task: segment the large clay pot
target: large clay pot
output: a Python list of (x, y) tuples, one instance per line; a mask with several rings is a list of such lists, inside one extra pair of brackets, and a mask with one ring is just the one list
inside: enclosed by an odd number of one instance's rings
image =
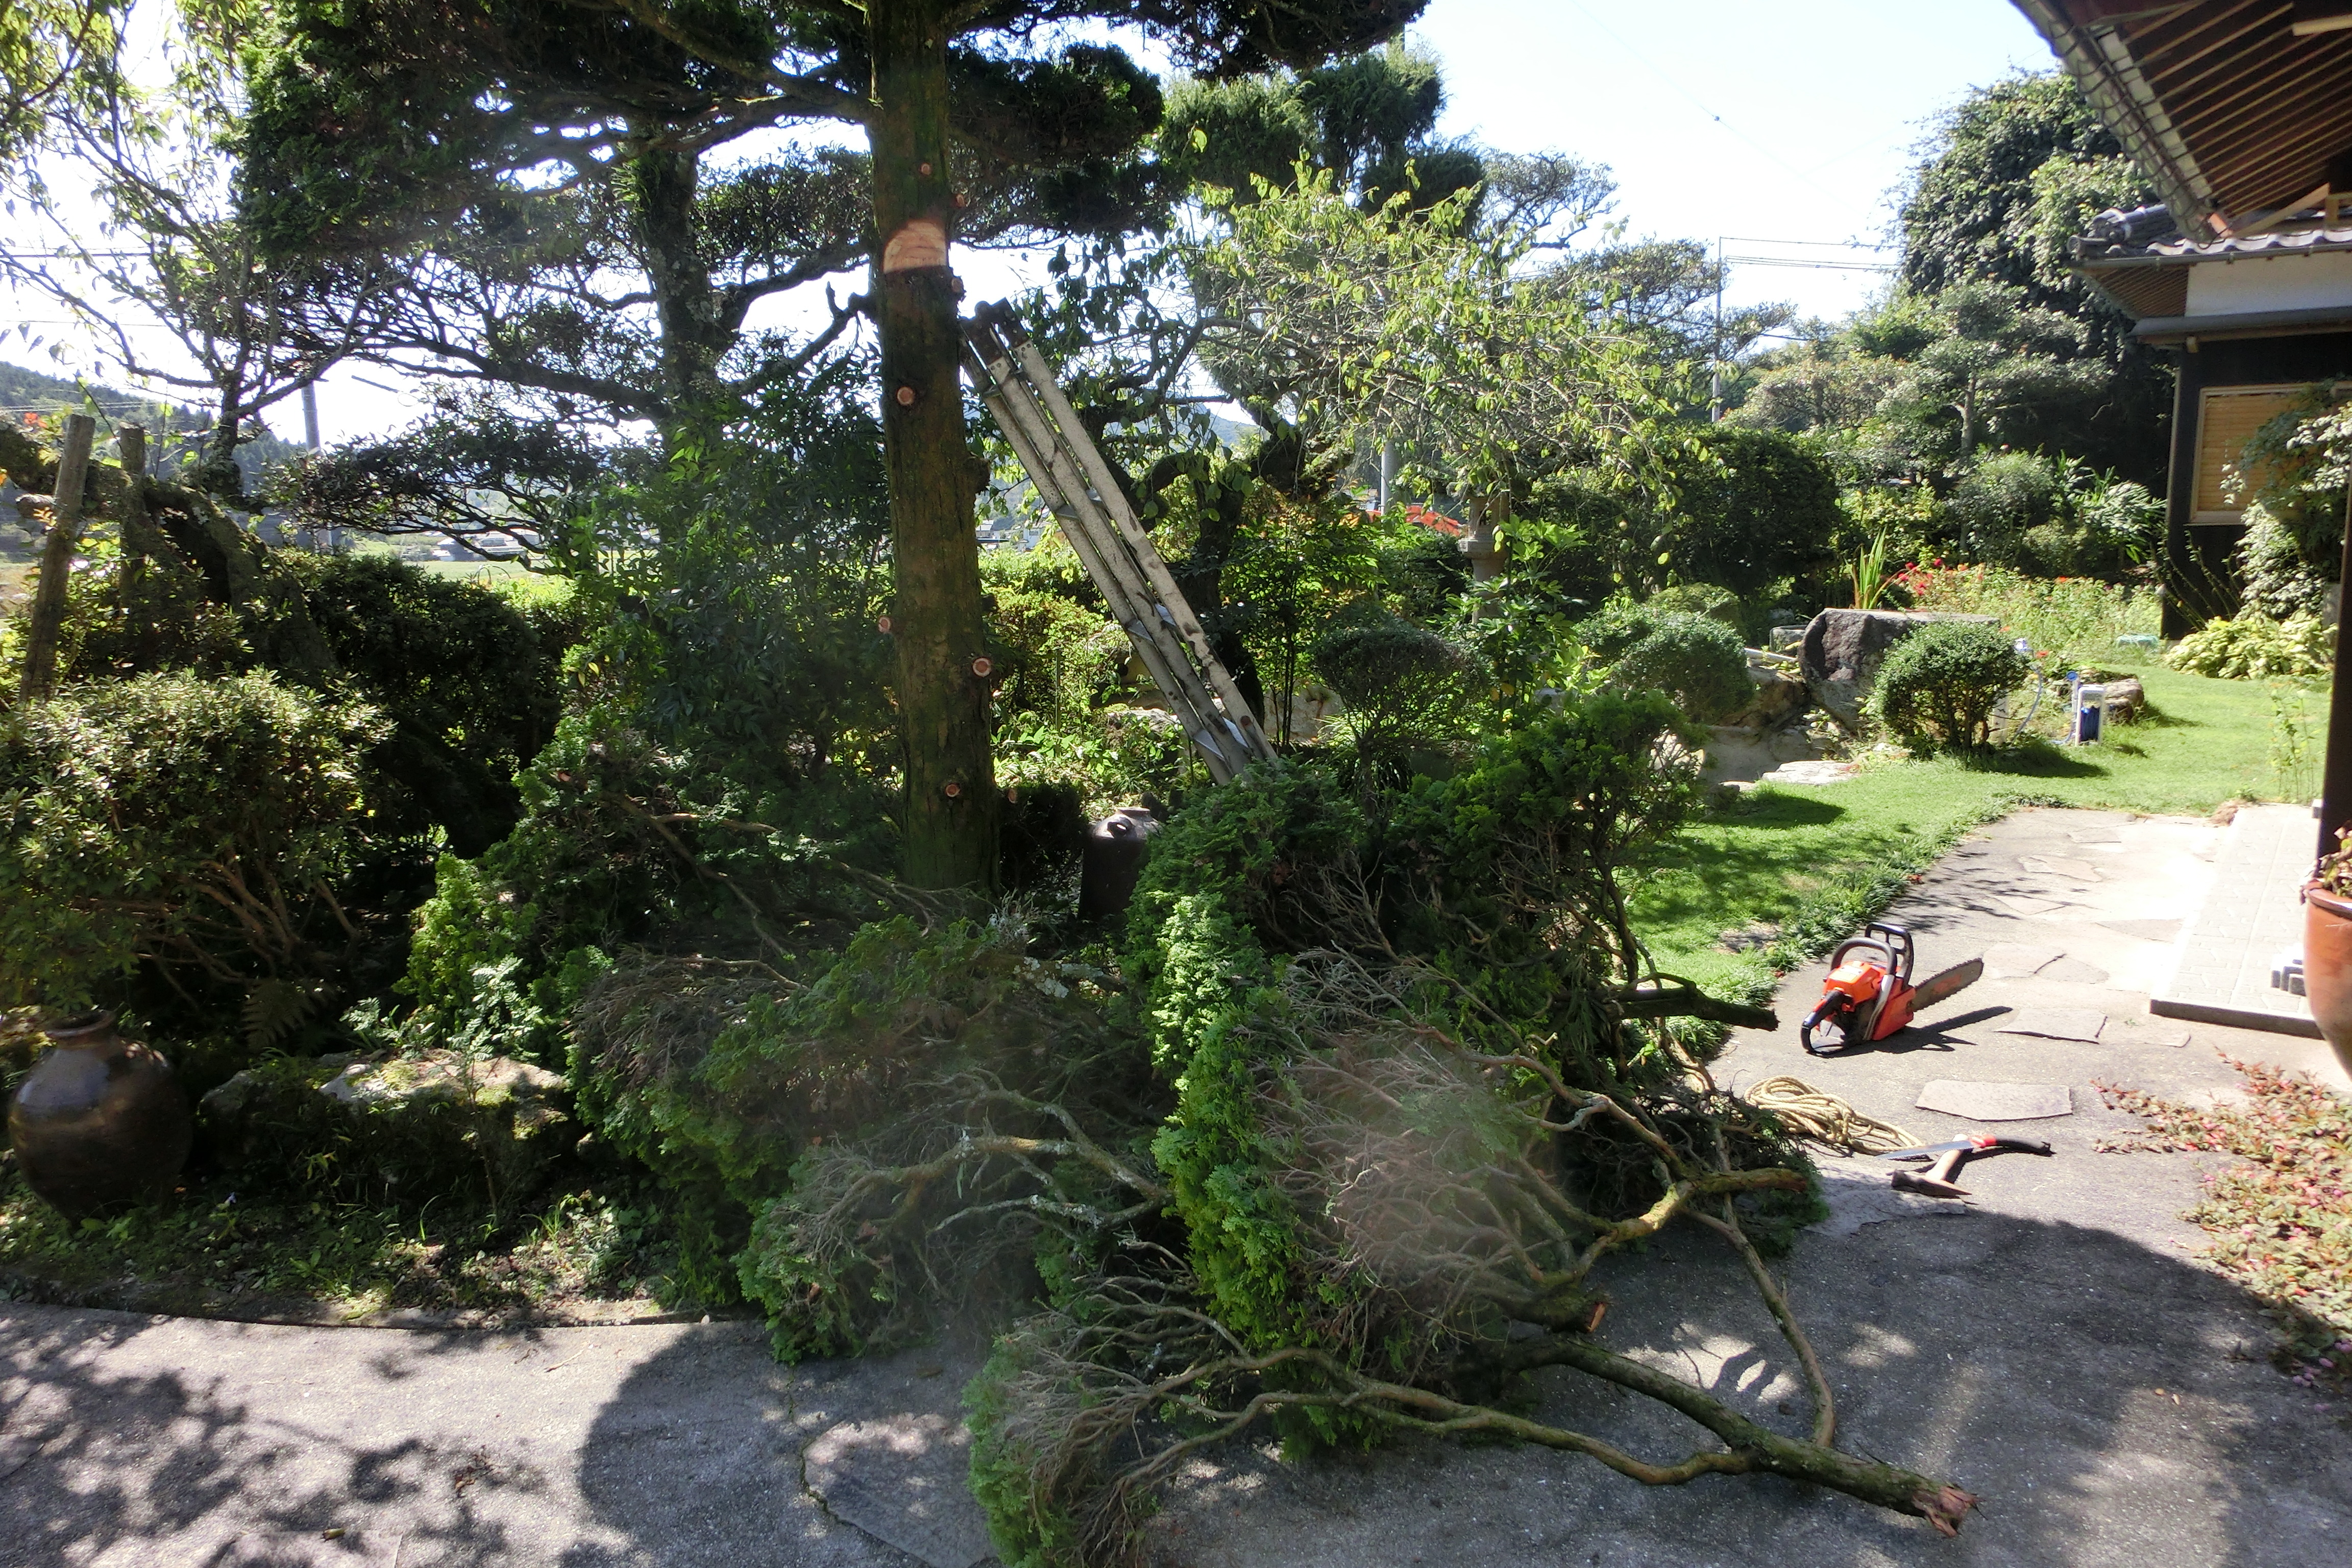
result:
[(1082, 850), (1079, 910), (1081, 920), (1096, 921), (1124, 913), (1131, 901), (1146, 854), (1146, 839), (1159, 829), (1160, 822), (1146, 806), (1118, 807), (1111, 816), (1089, 825)]
[(2352, 900), (2323, 891), (2315, 883), (2307, 883), (2304, 890), (2305, 935), (2304, 965), (2307, 1004), (2315, 1022), (2347, 1070), (2352, 1072)]
[(194, 1127), (186, 1100), (166, 1059), (148, 1047), (121, 1038), (110, 1014), (47, 1031), (52, 1046), (16, 1090), (8, 1113), (8, 1131), (19, 1168), (33, 1191), (69, 1218), (77, 1219), (159, 1197), (167, 1193), (190, 1152)]

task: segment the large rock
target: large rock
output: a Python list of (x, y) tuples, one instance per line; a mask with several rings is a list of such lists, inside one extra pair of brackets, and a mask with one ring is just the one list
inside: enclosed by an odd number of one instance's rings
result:
[(2107, 714), (2110, 721), (2119, 723), (2128, 723), (2137, 721), (2147, 710), (2147, 699), (2143, 683), (2135, 677), (2125, 677), (2105, 681)]
[(413, 1203), (448, 1194), (484, 1196), (502, 1204), (528, 1195), (541, 1184), (552, 1162), (578, 1140), (568, 1111), (569, 1086), (562, 1076), (509, 1058), (476, 1058), (444, 1050), (378, 1061), (347, 1055), (274, 1060), (239, 1073), (203, 1098), (199, 1110), (209, 1148), (221, 1164), (257, 1179), (362, 1185), (374, 1195)]
[(1808, 686), (1797, 671), (1782, 661), (1750, 657), (1748, 670), (1755, 684), (1755, 695), (1745, 708), (1723, 721), (1725, 724), (1763, 731), (1774, 730), (1793, 722), (1811, 703)]
[(1889, 649), (1911, 633), (1937, 620), (1959, 620), (1992, 624), (1992, 616), (1930, 615), (1874, 610), (1830, 609), (1819, 613), (1807, 627), (1799, 656), (1804, 680), (1815, 701), (1849, 731), (1859, 732), (1863, 726), (1863, 705)]

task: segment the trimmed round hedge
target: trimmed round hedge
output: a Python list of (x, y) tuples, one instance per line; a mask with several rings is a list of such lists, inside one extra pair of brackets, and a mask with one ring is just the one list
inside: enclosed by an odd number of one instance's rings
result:
[(1990, 745), (1992, 716), (2002, 698), (2019, 687), (2030, 673), (2031, 662), (2000, 629), (1977, 622), (1952, 621), (1928, 625), (1898, 642), (1883, 663), (1870, 700), (1871, 711), (1895, 738), (1914, 750), (1977, 750)]
[(1609, 684), (1625, 693), (1662, 690), (1688, 716), (1702, 722), (1718, 721), (1748, 706), (1756, 692), (1738, 633), (1724, 623), (1689, 612), (1655, 612), (1642, 606), (1618, 605), (1589, 619), (1578, 628), (1579, 638), (1593, 654), (1609, 663)]

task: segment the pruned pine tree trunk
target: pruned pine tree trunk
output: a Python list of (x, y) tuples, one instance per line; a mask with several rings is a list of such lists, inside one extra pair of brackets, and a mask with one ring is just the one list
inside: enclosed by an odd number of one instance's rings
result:
[(879, 322), (883, 426), (892, 517), (895, 595), (890, 630), (898, 649), (898, 701), (905, 750), (906, 792), (901, 876), (917, 888), (989, 888), (996, 861), (996, 800), (990, 746), (989, 683), (972, 668), (986, 648), (972, 500), (984, 475), (966, 443), (959, 369), (959, 287), (948, 262), (948, 235), (955, 205), (948, 159), (947, 0), (868, 0), (874, 106), (870, 127), (877, 242), (876, 310)]

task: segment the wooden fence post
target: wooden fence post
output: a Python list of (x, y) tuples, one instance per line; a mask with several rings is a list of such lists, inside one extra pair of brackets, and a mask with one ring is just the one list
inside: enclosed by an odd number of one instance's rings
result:
[(118, 428), (117, 446), (125, 483), (120, 520), (121, 551), (121, 597), (127, 617), (135, 668), (144, 670), (152, 667), (157, 640), (152, 608), (146, 596), (149, 558), (153, 549), (144, 492), (147, 460), (147, 433), (143, 426), (128, 422)]
[(76, 414), (68, 416), (63, 448), (53, 489), (52, 516), (40, 563), (37, 590), (31, 609), (20, 695), (26, 702), (47, 700), (53, 689), (58, 640), (66, 606), (66, 592), (74, 548), (78, 542), (95, 424), (89, 415)]

